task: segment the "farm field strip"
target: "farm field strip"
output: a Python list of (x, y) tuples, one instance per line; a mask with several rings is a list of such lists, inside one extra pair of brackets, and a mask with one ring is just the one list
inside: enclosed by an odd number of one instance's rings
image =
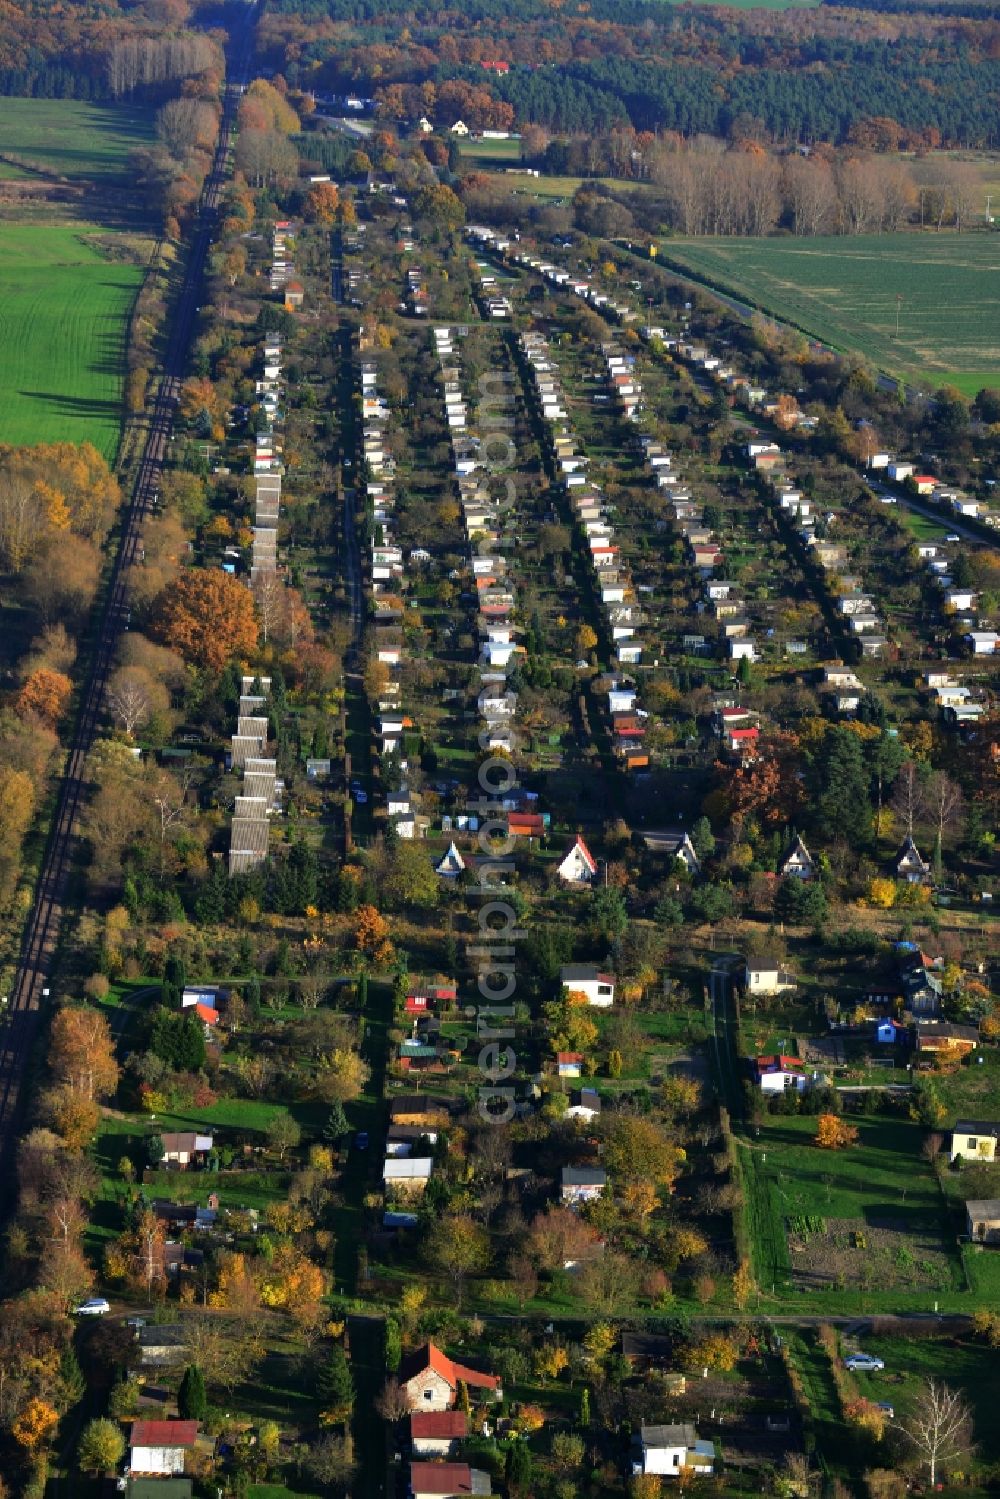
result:
[(0, 442), (15, 445), (60, 441), (89, 441), (112, 462), (120, 436), (125, 361), (125, 342), (129, 312), (146, 274), (141, 266), (110, 262), (90, 244), (83, 226), (5, 225), (0, 240), (0, 341), (4, 349), (3, 377), (0, 381)]
[[(1000, 314), (1000, 289), (993, 289), (994, 274), (1000, 267), (1000, 241), (993, 235), (934, 235), (926, 233), (789, 240), (668, 240), (660, 247), (664, 263), (673, 264), (712, 287), (743, 299), (842, 352), (860, 352), (880, 369), (906, 376), (922, 386), (945, 383), (956, 376), (968, 387), (1000, 383), (1000, 364), (988, 332)], [(900, 300), (900, 334), (895, 338), (897, 296)]]
[(107, 105), (60, 99), (41, 99), (0, 96), (0, 150), (29, 170), (35, 169), (72, 181), (119, 184), (128, 166), (129, 153), (137, 146), (152, 144), (154, 138), (152, 109), (122, 104)]

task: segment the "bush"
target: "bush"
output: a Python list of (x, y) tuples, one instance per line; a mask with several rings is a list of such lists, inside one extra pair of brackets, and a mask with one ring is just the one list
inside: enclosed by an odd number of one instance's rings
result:
[(85, 981), (84, 991), (88, 998), (98, 1001), (106, 999), (110, 991), (110, 981), (106, 974), (99, 972), (95, 972)]

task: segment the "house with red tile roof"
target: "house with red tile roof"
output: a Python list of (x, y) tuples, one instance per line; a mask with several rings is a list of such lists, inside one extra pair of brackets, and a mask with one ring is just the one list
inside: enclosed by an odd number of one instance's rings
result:
[(451, 1409), (455, 1405), (460, 1381), (465, 1384), (472, 1397), (501, 1398), (501, 1378), (465, 1366), (453, 1360), (431, 1342), (404, 1360), (399, 1376), (401, 1386), (407, 1395), (414, 1410), (439, 1411)]
[(468, 1435), (468, 1418), (462, 1410), (446, 1410), (442, 1411), (418, 1411), (411, 1414), (409, 1420), (409, 1431), (413, 1453), (421, 1457), (449, 1458), (454, 1456), (458, 1443)]
[(131, 1422), (129, 1468), (132, 1475), (156, 1475), (171, 1476), (185, 1473), (185, 1454), (194, 1447), (197, 1438), (199, 1422), (195, 1420), (139, 1420)]

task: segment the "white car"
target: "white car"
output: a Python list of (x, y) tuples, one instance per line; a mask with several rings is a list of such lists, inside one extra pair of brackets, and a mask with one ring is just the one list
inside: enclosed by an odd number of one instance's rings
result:
[(883, 1359), (864, 1353), (856, 1353), (848, 1356), (844, 1361), (845, 1368), (853, 1372), (876, 1372), (884, 1370), (885, 1366)]
[(110, 1304), (105, 1298), (97, 1297), (92, 1297), (85, 1300), (74, 1307), (74, 1314), (80, 1316), (102, 1316), (110, 1312)]

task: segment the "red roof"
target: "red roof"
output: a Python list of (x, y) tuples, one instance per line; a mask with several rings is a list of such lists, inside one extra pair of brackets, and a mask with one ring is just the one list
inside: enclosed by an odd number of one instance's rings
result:
[(579, 850), (588, 868), (592, 873), (596, 873), (598, 867), (596, 862), (590, 852), (582, 836), (577, 835), (575, 842), (564, 857), (564, 862), (575, 850)]
[(570, 1063), (581, 1063), (584, 1059), (583, 1054), (572, 1052), (559, 1052), (556, 1059), (559, 1064)]
[(804, 1072), (805, 1069), (800, 1059), (784, 1055), (770, 1055), (757, 1057), (757, 1066), (759, 1071), (789, 1071)]
[(454, 1463), (410, 1463), (410, 1489), (413, 1494), (425, 1494), (450, 1497), (473, 1494), (471, 1469), (468, 1464)]
[(132, 1422), (130, 1444), (132, 1448), (141, 1447), (188, 1447), (193, 1446), (197, 1437), (199, 1422), (195, 1420), (140, 1420)]
[(196, 1014), (201, 1021), (209, 1025), (215, 1025), (219, 1023), (219, 1016), (215, 1009), (207, 1005), (199, 1003), (195, 1007)]
[(728, 735), (733, 742), (751, 741), (759, 737), (760, 730), (756, 727), (746, 727), (744, 728), (732, 728), (727, 730)]
[(512, 811), (508, 815), (508, 832), (512, 835), (540, 836), (544, 834), (545, 827), (542, 815), (535, 813), (528, 813)]
[(431, 1342), (405, 1360), (405, 1372), (400, 1381), (404, 1384), (417, 1375), (429, 1369), (437, 1373), (455, 1390), (460, 1380), (471, 1388), (481, 1388), (497, 1391), (501, 1386), (500, 1378), (467, 1367), (452, 1360)]
[(464, 1438), (467, 1434), (468, 1423), (466, 1414), (459, 1410), (435, 1412), (416, 1412), (410, 1415), (410, 1438)]

